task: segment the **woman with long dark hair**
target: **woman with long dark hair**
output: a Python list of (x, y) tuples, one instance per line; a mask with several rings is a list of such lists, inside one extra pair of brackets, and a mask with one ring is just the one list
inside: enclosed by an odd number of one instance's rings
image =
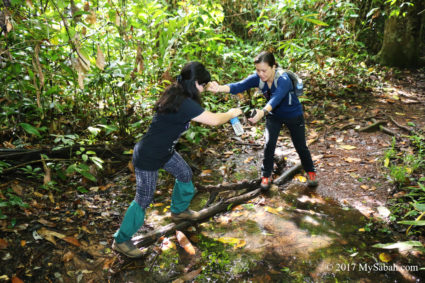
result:
[(114, 235), (113, 249), (130, 257), (135, 258), (144, 255), (131, 241), (132, 236), (144, 224), (145, 210), (153, 200), (159, 169), (163, 168), (176, 178), (171, 200), (171, 219), (176, 222), (186, 219), (193, 220), (198, 217), (198, 213), (188, 209), (195, 192), (194, 186), (192, 182), (192, 170), (184, 160), (175, 150), (175, 146), (181, 134), (189, 128), (190, 120), (212, 126), (218, 126), (241, 114), (241, 109), (234, 108), (224, 113), (213, 113), (203, 109), (201, 105), (200, 93), (204, 91), (211, 78), (210, 74), (200, 62), (190, 62), (184, 66), (176, 82), (167, 88), (154, 106), (155, 114), (148, 130), (141, 140), (135, 146), (133, 156), (133, 162), (136, 178), (136, 195), (126, 212), (119, 229)]
[[(272, 182), (272, 171), (274, 164), (274, 155), (279, 132), (284, 124), (289, 130), (293, 144), (300, 158), (303, 167), (307, 174), (308, 186), (313, 187), (318, 185), (316, 177), (315, 168), (308, 148), (306, 144), (305, 131), (305, 125), (302, 106), (298, 98), (294, 92), (294, 87), (287, 73), (283, 73), (280, 77), (276, 78), (278, 66), (273, 53), (265, 51), (258, 54), (254, 60), (256, 73), (239, 82), (226, 85), (219, 85), (216, 81), (210, 84), (209, 91), (230, 93), (234, 94), (241, 93), (246, 90), (264, 85), (261, 90), (267, 102), (263, 109), (257, 109), (255, 116), (248, 120), (254, 124), (266, 116), (265, 147), (262, 167), (261, 186), (267, 190)], [(274, 84), (277, 80), (277, 85)]]

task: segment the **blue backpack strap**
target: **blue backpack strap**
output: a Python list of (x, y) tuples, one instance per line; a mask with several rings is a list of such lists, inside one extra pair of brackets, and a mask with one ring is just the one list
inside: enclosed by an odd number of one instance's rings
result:
[[(281, 69), (283, 68), (278, 67), (275, 72), (274, 81), (273, 85), (274, 83), (275, 88), (277, 88), (278, 79), (285, 73), (285, 70)], [(260, 78), (259, 80), (259, 84), (258, 88), (262, 91), (265, 85), (265, 81), (264, 83)]]

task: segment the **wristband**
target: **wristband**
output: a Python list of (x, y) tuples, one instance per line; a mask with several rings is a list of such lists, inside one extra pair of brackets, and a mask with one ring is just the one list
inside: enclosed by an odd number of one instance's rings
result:
[(262, 111), (264, 112), (264, 116), (265, 116), (270, 113), (269, 112), (267, 109), (263, 108)]

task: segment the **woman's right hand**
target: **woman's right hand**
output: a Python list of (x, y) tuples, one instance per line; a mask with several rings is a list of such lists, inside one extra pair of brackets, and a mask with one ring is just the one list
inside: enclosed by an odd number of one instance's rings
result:
[(238, 116), (242, 114), (243, 113), (241, 109), (239, 108), (233, 108), (229, 110), (228, 110), (227, 114), (228, 112), (232, 117), (233, 118)]

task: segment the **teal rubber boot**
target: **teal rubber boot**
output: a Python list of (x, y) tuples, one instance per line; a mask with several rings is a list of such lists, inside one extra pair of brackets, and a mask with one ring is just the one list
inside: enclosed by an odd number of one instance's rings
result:
[(144, 221), (145, 213), (145, 209), (141, 208), (137, 202), (133, 200), (130, 205), (126, 212), (125, 216), (118, 231), (114, 234), (115, 242), (119, 244), (129, 241), (132, 237), (139, 229), (143, 225)]
[(188, 209), (189, 206), (192, 199), (195, 194), (195, 189), (193, 184), (192, 181), (186, 183), (176, 180), (173, 190), (172, 194), (171, 203), (171, 209), (170, 207), (171, 212), (175, 214), (179, 214)]

